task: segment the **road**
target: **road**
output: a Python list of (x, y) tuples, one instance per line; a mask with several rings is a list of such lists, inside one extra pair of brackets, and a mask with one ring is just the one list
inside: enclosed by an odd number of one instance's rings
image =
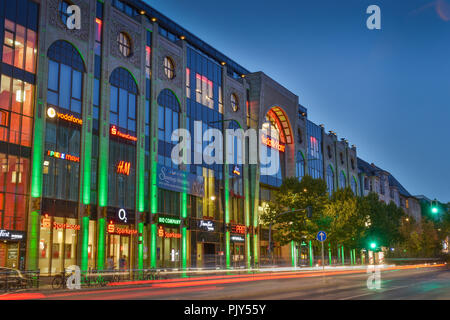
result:
[(423, 299), (430, 300), (441, 299), (450, 300), (450, 271), (447, 267), (429, 266), (422, 266), (418, 268), (404, 268), (396, 267), (381, 271), (381, 289), (367, 289), (367, 282), (368, 276), (365, 270), (329, 271), (322, 272), (314, 271), (264, 273), (252, 275), (227, 275), (200, 277), (196, 279), (178, 279), (153, 281), (142, 284), (126, 285), (122, 283), (105, 288), (93, 289), (85, 289), (77, 291), (48, 291), (16, 293), (0, 296), (0, 299), (93, 300), (149, 299), (164, 300), (292, 300), (370, 300)]

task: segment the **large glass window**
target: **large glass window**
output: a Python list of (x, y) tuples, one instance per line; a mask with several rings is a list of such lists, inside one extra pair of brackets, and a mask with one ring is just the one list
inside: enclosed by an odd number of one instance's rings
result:
[(341, 189), (345, 189), (347, 185), (346, 181), (346, 177), (344, 172), (342, 171), (341, 170), (339, 177), (339, 186)]
[(298, 152), (297, 154), (296, 169), (296, 176), (298, 177), (299, 181), (301, 181), (305, 174), (305, 160), (303, 155), (302, 152)]
[(47, 102), (52, 105), (68, 110), (79, 115), (82, 113), (82, 96), (83, 72), (85, 71), (84, 64), (80, 55), (76, 49), (69, 43), (65, 41), (57, 41), (50, 46), (48, 53), (49, 60), (48, 79), (48, 83)]
[(355, 177), (353, 176), (350, 180), (351, 188), (354, 194), (357, 195), (357, 185)]
[(173, 148), (176, 142), (171, 142), (172, 132), (179, 128), (179, 118), (180, 106), (177, 98), (169, 89), (165, 89), (158, 95), (158, 138), (159, 142), (158, 147), (158, 162), (163, 165), (170, 167), (177, 168), (177, 166), (172, 162), (171, 157), (172, 148)]
[(322, 131), (323, 129), (319, 126), (308, 120), (307, 123), (308, 147), (308, 172), (311, 177), (316, 178), (324, 178), (323, 160), (322, 147)]
[[(135, 194), (136, 160), (136, 147), (134, 145), (113, 140), (110, 140), (109, 153), (110, 158), (109, 161), (108, 189), (108, 205), (114, 207), (118, 208), (135, 209)], [(123, 167), (123, 171), (119, 169)]]
[(327, 168), (326, 175), (326, 180), (327, 184), (328, 192), (330, 196), (333, 194), (334, 190), (334, 172), (330, 164)]
[(36, 32), (21, 25), (17, 24), (10, 20), (5, 19), (5, 33), (3, 47), (3, 53), (2, 60), (3, 62), (14, 66), (17, 68), (25, 70), (31, 73), (35, 73), (36, 55)]
[(1, 168), (0, 175), (0, 220), (2, 229), (17, 230), (25, 230), (25, 224), (26, 210), (28, 202), (28, 193), (30, 166), (30, 160), (26, 158), (22, 158), (17, 156), (0, 153), (0, 164)]
[[(108, 200), (108, 205), (113, 207), (131, 209), (135, 208), (136, 146), (136, 142), (119, 136), (111, 136), (109, 148)], [(132, 136), (136, 136), (137, 101), (138, 89), (135, 81), (132, 75), (124, 68), (117, 68), (112, 73), (110, 77), (110, 125), (118, 127), (118, 131)]]
[[(80, 147), (81, 131), (77, 128), (72, 127), (51, 122), (47, 122), (46, 129), (46, 136), (43, 175), (43, 193), (44, 197), (74, 201), (78, 201), (79, 187), (79, 167)], [(65, 156), (58, 156), (58, 154), (63, 155)]]
[(0, 82), (0, 111), (1, 115), (0, 136), (0, 140), (3, 141), (26, 146), (31, 146), (32, 137), (32, 133), (34, 105), (34, 86), (21, 80), (15, 79), (2, 75)]

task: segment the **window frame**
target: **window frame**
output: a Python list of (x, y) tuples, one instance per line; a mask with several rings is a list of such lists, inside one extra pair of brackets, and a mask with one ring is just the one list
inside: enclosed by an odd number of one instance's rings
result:
[(167, 79), (172, 80), (174, 79), (176, 74), (175, 71), (175, 64), (172, 58), (168, 56), (165, 56), (163, 66), (164, 64), (164, 72), (167, 78)]
[(117, 39), (118, 46), (119, 48), (119, 52), (125, 57), (130, 57), (132, 53), (132, 44), (131, 37), (125, 32), (121, 31), (118, 36)]

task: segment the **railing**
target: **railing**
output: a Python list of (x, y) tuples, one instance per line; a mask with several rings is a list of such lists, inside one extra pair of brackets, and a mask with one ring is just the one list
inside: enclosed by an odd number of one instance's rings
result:
[(12, 270), (8, 271), (2, 270), (0, 272), (0, 291), (6, 292), (10, 291), (14, 291), (24, 289), (39, 289), (40, 285), (40, 271), (24, 271)]
[[(161, 278), (159, 270), (154, 269), (146, 269), (142, 270), (125, 270), (121, 271), (111, 270), (90, 270), (86, 272), (81, 272), (80, 283), (81, 287), (102, 287), (112, 283), (148, 280), (157, 280)], [(51, 288), (55, 290), (60, 289), (65, 289), (67, 286), (67, 281), (74, 272), (71, 270), (67, 270), (55, 276), (51, 280)]]

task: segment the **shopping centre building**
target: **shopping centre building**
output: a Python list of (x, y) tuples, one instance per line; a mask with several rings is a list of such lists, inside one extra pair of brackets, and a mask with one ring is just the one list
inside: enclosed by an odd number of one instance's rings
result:
[[(152, 268), (249, 267), (261, 265), (268, 260), (268, 230), (260, 226), (259, 215), (285, 177), (309, 175), (326, 180), (329, 191), (348, 186), (357, 194), (361, 194), (356, 147), (308, 119), (308, 110), (299, 103), (299, 97), (262, 72), (250, 72), (142, 1), (134, 0), (40, 0), (1, 0), (0, 27), (3, 43), (0, 49), (0, 152), (2, 171), (0, 186), (0, 266), (40, 271), (44, 274), (55, 274), (72, 265), (79, 265), (82, 270), (109, 268), (111, 263), (133, 269)], [(274, 175), (261, 164), (218, 163), (176, 164), (171, 159), (173, 147), (172, 132), (181, 127), (202, 135), (209, 129), (262, 129), (262, 140), (258, 147), (279, 157), (280, 167)], [(249, 156), (249, 144), (225, 141), (225, 150), (238, 160)], [(300, 254), (300, 246), (275, 246), (275, 256), (286, 261)], [(81, 28), (69, 29), (71, 15), (66, 12), (70, 5), (80, 6)], [(207, 143), (195, 143), (190, 152), (193, 159), (200, 154)]]

